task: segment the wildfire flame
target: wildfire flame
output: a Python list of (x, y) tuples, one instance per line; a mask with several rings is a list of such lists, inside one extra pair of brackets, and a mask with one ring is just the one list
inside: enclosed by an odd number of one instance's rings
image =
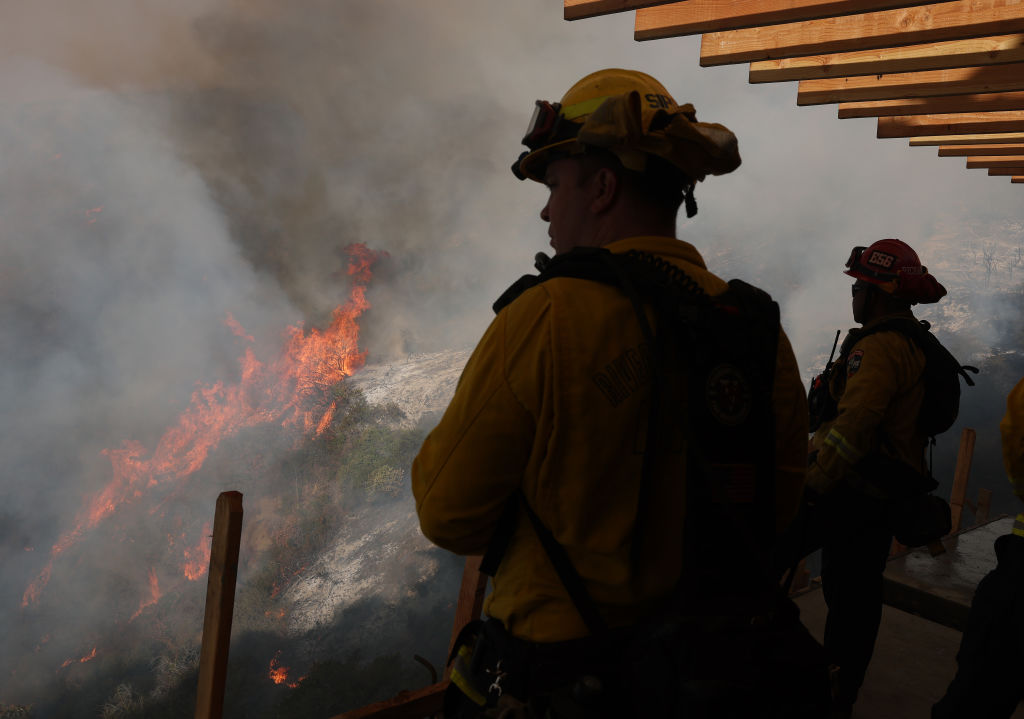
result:
[(228, 312), (224, 322), (235, 335), (251, 343), (255, 341), (254, 337), (251, 334), (247, 333), (240, 323), (236, 320), (231, 312)]
[(211, 550), (211, 525), (207, 521), (204, 525), (199, 543), (194, 547), (185, 547), (184, 552), (184, 563), (182, 567), (185, 577), (191, 581), (196, 581), (205, 575), (208, 567)]
[(280, 649), (271, 660), (268, 673), (268, 677), (276, 684), (285, 684), (291, 688), (297, 688), (306, 677), (304, 676), (292, 682), (287, 681), (288, 677), (289, 667), (282, 666), (279, 661), (280, 653)]
[(130, 623), (141, 614), (144, 609), (157, 603), (161, 596), (155, 568), (151, 568), (149, 574), (149, 581), (150, 595), (148, 599), (143, 600), (138, 609), (129, 620)]
[[(48, 563), (23, 593), (22, 607), (36, 601), (50, 578), (55, 557), (77, 543), (86, 531), (95, 527), (122, 506), (142, 497), (145, 492), (159, 485), (184, 479), (199, 469), (222, 440), (244, 428), (277, 421), (283, 426), (297, 426), (308, 434), (321, 434), (330, 424), (336, 406), (321, 406), (327, 389), (364, 366), (367, 353), (358, 349), (359, 327), (356, 320), (370, 307), (365, 295), (373, 263), (386, 254), (375, 252), (360, 243), (344, 248), (349, 259), (347, 272), (353, 282), (347, 302), (334, 310), (330, 325), (322, 330), (312, 328), (307, 332), (299, 325), (287, 328), (285, 347), (276, 361), (268, 365), (258, 361), (250, 346), (239, 360), (242, 378), (235, 384), (218, 382), (196, 389), (187, 408), (164, 434), (150, 454), (140, 442), (125, 441), (120, 448), (103, 450), (112, 465), (113, 479), (88, 502), (71, 529), (53, 545)], [(234, 333), (248, 340), (252, 339), (230, 314), (226, 322)], [(208, 557), (208, 549), (195, 555)], [(187, 561), (194, 558), (186, 552)]]
[(65, 668), (76, 661), (81, 663), (85, 663), (93, 659), (97, 656), (97, 649), (95, 646), (90, 653), (78, 659), (70, 659), (66, 660), (62, 663), (61, 668)]

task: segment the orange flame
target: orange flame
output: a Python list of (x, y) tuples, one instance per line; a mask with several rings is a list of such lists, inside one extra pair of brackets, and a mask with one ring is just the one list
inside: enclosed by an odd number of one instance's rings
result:
[(73, 663), (77, 661), (81, 663), (85, 663), (95, 658), (97, 654), (97, 649), (95, 646), (90, 653), (76, 660), (74, 659), (70, 659), (66, 660), (62, 663), (61, 668), (64, 668)]
[[(136, 441), (124, 441), (121, 448), (102, 451), (112, 464), (113, 480), (90, 500), (77, 519), (75, 527), (61, 536), (51, 551), (50, 561), (23, 594), (22, 607), (37, 600), (50, 578), (54, 557), (79, 541), (85, 531), (98, 525), (122, 506), (142, 497), (145, 491), (163, 483), (182, 479), (197, 471), (222, 440), (245, 428), (278, 420), (283, 426), (297, 426), (308, 434), (321, 434), (330, 424), (336, 407), (322, 405), (327, 389), (364, 366), (367, 353), (358, 349), (359, 327), (356, 320), (370, 307), (365, 295), (373, 263), (387, 253), (374, 252), (361, 243), (344, 248), (349, 258), (347, 274), (354, 280), (348, 301), (334, 310), (331, 323), (325, 330), (311, 329), (306, 333), (300, 325), (287, 328), (285, 347), (276, 361), (268, 366), (258, 361), (250, 347), (239, 360), (242, 378), (235, 384), (220, 382), (199, 386), (192, 394), (190, 405), (164, 434), (148, 458), (146, 448)], [(227, 325), (238, 335), (251, 339), (229, 314)]]
[(281, 666), (279, 661), (280, 649), (271, 660), (268, 673), (268, 677), (276, 684), (286, 684), (290, 688), (297, 688), (306, 677), (304, 676), (292, 682), (287, 681), (288, 677), (289, 667)]
[(144, 609), (157, 603), (161, 596), (155, 568), (151, 568), (149, 574), (149, 579), (150, 597), (142, 602), (137, 610), (128, 621), (131, 622), (141, 614)]
[(271, 660), (268, 676), (275, 684), (281, 684), (286, 682), (289, 669), (288, 667), (281, 666), (279, 662), (280, 649)]
[(206, 574), (208, 568), (211, 551), (211, 526), (208, 522), (203, 525), (202, 535), (198, 544), (194, 547), (185, 547), (184, 552), (185, 561), (182, 568), (186, 578), (192, 581), (196, 581)]
[(254, 337), (246, 332), (239, 322), (236, 320), (231, 312), (228, 312), (225, 321), (225, 325), (228, 326), (235, 335), (249, 342), (255, 342)]

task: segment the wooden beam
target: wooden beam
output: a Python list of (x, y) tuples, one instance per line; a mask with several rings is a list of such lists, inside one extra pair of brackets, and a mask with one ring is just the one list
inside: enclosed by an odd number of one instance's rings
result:
[(1024, 142), (1024, 132), (1009, 132), (1007, 133), (992, 133), (922, 136), (911, 139), (909, 143), (911, 147), (924, 146), (975, 145), (1017, 143)]
[(987, 172), (988, 176), (1018, 176), (1024, 173), (1024, 165), (1017, 167), (989, 168)]
[(444, 693), (450, 682), (445, 680), (417, 690), (407, 690), (400, 692), (392, 698), (337, 715), (332, 719), (419, 719), (423, 717), (439, 715), (443, 708)]
[(983, 524), (987, 522), (990, 514), (992, 497), (992, 492), (984, 488), (980, 488), (978, 493), (977, 510), (975, 516), (975, 525)]
[(222, 717), (229, 650), (243, 513), (241, 492), (229, 491), (220, 494), (216, 502), (199, 667), (195, 714), (195, 719), (218, 719)]
[(1024, 168), (1024, 156), (968, 156), (966, 162), (967, 169), (995, 167), (1020, 167)]
[(718, 31), (739, 29), (856, 14), (920, 4), (920, 0), (685, 0), (637, 10), (634, 31), (636, 40), (642, 40), (690, 35)]
[(946, 134), (951, 135), (1024, 132), (1024, 111), (1005, 111), (1007, 112), (918, 115), (878, 118), (877, 138), (932, 136)]
[[(931, 3), (907, 8), (778, 25), (703, 34), (700, 64), (710, 66), (791, 57), (837, 53), (1024, 32), (1024, 0), (955, 0), (951, 2)], [(670, 36), (674, 33), (653, 28), (635, 37), (639, 40)]]
[(955, 469), (950, 501), (952, 525), (951, 533), (957, 532), (961, 527), (961, 518), (965, 502), (976, 437), (975, 429), (965, 428), (962, 431)]
[[(467, 557), (464, 567), (447, 656), (451, 656), (456, 641), (460, 633), (466, 624), (480, 617), (488, 578), (480, 572), (480, 567), (483, 557), (479, 555), (472, 555)], [(445, 680), (449, 677), (451, 666), (445, 669)]]
[(965, 67), (1024, 61), (1024, 34), (1011, 34), (879, 49), (758, 61), (750, 64), (749, 79), (751, 83), (789, 81), (860, 75), (872, 75)]
[(1024, 174), (1023, 174), (1019, 176), (1013, 176), (1011, 179), (1011, 183), (1014, 184), (1024, 184)]
[(1020, 144), (1001, 144), (979, 145), (940, 146), (938, 152), (939, 157), (995, 156), (1024, 155), (1024, 143)]
[(831, 78), (800, 81), (798, 88), (797, 104), (801, 106), (853, 101), (887, 100), (914, 97), (927, 97), (1024, 91), (1024, 62), (1005, 65), (938, 70), (870, 76)]
[(634, 10), (660, 4), (670, 3), (675, 0), (563, 0), (564, 14), (564, 19), (569, 21)]
[(867, 117), (932, 114), (969, 113), (1015, 110), (1024, 110), (1024, 92), (1007, 92), (920, 98), (906, 98), (890, 100), (851, 102), (840, 103), (838, 107), (838, 115), (840, 119)]

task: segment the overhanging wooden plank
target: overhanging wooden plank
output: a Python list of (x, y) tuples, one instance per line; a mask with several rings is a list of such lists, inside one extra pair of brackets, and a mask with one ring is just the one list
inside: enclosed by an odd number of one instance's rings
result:
[(801, 106), (853, 101), (885, 100), (912, 97), (928, 97), (984, 93), (998, 93), (1024, 90), (1024, 62), (1005, 65), (963, 68), (870, 76), (831, 78), (800, 81), (798, 89), (797, 104)]
[(1017, 176), (1024, 173), (1024, 165), (1019, 167), (999, 168), (989, 168), (986, 173), (990, 176)]
[(1024, 184), (1024, 175), (1020, 176), (1013, 176), (1011, 179), (1011, 183), (1014, 184)]
[(1024, 61), (1024, 34), (1010, 34), (878, 49), (767, 60), (751, 63), (749, 77), (750, 83), (806, 80), (819, 78), (923, 71)]
[(668, 4), (675, 0), (563, 0), (565, 20), (575, 20), (615, 13), (628, 11), (660, 4)]
[(1024, 156), (1001, 156), (983, 157), (969, 156), (966, 161), (966, 165), (968, 169), (995, 167), (1024, 167)]
[(911, 147), (926, 146), (971, 145), (980, 145), (1006, 143), (1015, 143), (1024, 142), (1024, 132), (1007, 132), (1003, 133), (982, 133), (951, 135), (922, 136), (911, 139), (909, 143)]
[(966, 113), (1017, 110), (1024, 110), (1024, 91), (1001, 93), (990, 93), (921, 98), (904, 98), (892, 100), (865, 101), (840, 103), (838, 107), (838, 115), (840, 119), (921, 114), (935, 114)]
[(717, 31), (738, 29), (855, 14), (920, 4), (920, 0), (684, 0), (636, 11), (634, 37), (640, 40), (689, 35)]
[[(1024, 0), (956, 0), (899, 9), (730, 31), (703, 34), (700, 64), (708, 66), (810, 55), (827, 54), (1024, 32)], [(636, 39), (651, 39), (668, 35), (652, 32)]]
[(882, 138), (993, 133), (1024, 132), (1024, 111), (1008, 111), (1004, 112), (918, 115), (878, 118), (877, 137)]
[(962, 145), (954, 146), (939, 145), (938, 157), (963, 157), (996, 156), (1003, 157), (1013, 155), (1024, 155), (1024, 143), (1019, 144)]

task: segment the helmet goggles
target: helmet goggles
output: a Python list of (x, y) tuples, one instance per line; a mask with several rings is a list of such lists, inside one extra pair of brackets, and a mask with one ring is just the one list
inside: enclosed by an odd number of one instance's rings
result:
[(512, 167), (513, 172), (520, 181), (528, 178), (522, 171), (520, 165), (524, 157), (544, 148), (567, 143), (576, 138), (582, 126), (581, 117), (589, 114), (608, 98), (604, 96), (564, 107), (561, 103), (536, 100), (534, 110), (527, 130), (521, 142), (529, 149), (522, 153)]

